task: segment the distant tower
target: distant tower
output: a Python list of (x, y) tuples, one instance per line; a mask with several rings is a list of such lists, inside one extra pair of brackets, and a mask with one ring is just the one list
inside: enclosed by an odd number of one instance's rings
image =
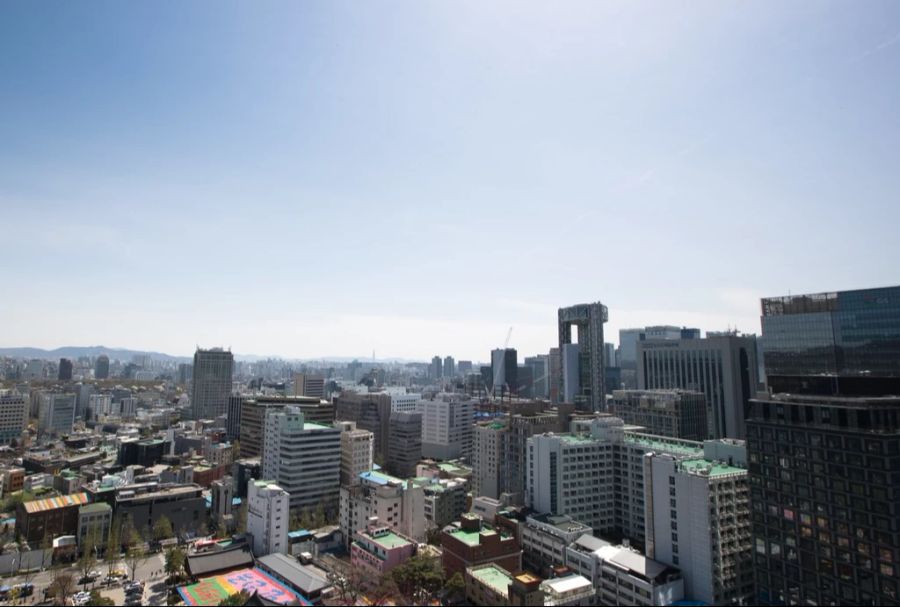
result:
[(432, 378), (437, 379), (441, 379), (443, 376), (443, 372), (442, 359), (438, 356), (434, 356), (432, 360), (431, 367), (431, 374)]
[(72, 380), (73, 372), (73, 364), (71, 360), (66, 358), (61, 358), (59, 362), (59, 366), (58, 379), (61, 381), (68, 381)]
[(450, 378), (454, 377), (456, 372), (456, 366), (454, 358), (451, 356), (445, 356), (443, 363), (443, 376)]
[[(574, 400), (577, 410), (600, 411), (605, 409), (604, 360), (604, 340), (603, 325), (608, 319), (607, 307), (598, 302), (561, 308), (558, 311), (559, 348), (565, 362), (565, 352), (570, 350), (567, 345), (577, 343), (578, 369), (569, 373), (563, 368), (563, 376), (570, 377), (577, 372), (578, 388), (575, 392)], [(577, 326), (577, 342), (572, 341), (572, 326)]]
[(95, 365), (95, 374), (94, 372), (95, 379), (107, 379), (109, 376), (109, 367), (110, 365), (108, 356), (104, 355), (100, 355), (96, 360)]
[(210, 350), (197, 349), (194, 357), (191, 402), (193, 419), (212, 419), (225, 414), (232, 388), (233, 357), (231, 352), (225, 351), (220, 348), (214, 348)]

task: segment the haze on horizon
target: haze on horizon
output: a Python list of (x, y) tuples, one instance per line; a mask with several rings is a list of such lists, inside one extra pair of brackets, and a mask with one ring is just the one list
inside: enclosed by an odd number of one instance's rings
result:
[(334, 356), (425, 359), (437, 354), (484, 361), (514, 327), (510, 344), (527, 356), (555, 346), (557, 307), (600, 300), (611, 309), (606, 341), (617, 342), (619, 328), (660, 323), (759, 332), (759, 298), (766, 296), (897, 284), (900, 201), (900, 4), (893, 2), (694, 2), (684, 6), (660, 2), (532, 4), (514, 2), (96, 3), (89, 5), (15, 1), (0, 3), (0, 273), (7, 293), (0, 300), (0, 346), (104, 345), (190, 356), (196, 346), (228, 345), (237, 353), (303, 358)]

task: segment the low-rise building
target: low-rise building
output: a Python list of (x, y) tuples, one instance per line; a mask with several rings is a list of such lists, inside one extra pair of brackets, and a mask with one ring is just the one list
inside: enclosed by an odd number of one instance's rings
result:
[(139, 532), (150, 531), (158, 520), (164, 516), (170, 520), (174, 533), (195, 533), (207, 523), (207, 511), (206, 502), (200, 486), (195, 484), (162, 487), (151, 484), (139, 487), (134, 486), (123, 488), (116, 497), (115, 515), (120, 516), (123, 521), (128, 520)]
[(380, 523), (418, 541), (425, 541), (425, 524), (424, 511), (425, 495), (422, 486), (412, 481), (402, 480), (377, 471), (370, 471), (359, 475), (359, 483), (348, 487), (340, 487), (340, 520), (341, 530), (348, 544), (352, 541), (354, 532), (367, 529), (371, 517), (376, 517)]
[(567, 515), (553, 515), (544, 513), (527, 516), (524, 524), (520, 525), (523, 558), (526, 569), (533, 571), (545, 577), (549, 577), (553, 568), (566, 564), (566, 550), (569, 545), (583, 535), (592, 533), (591, 527), (577, 521)]
[(75, 536), (78, 528), (79, 514), (79, 508), (89, 502), (89, 497), (87, 493), (78, 493), (51, 498), (39, 499), (21, 503), (17, 505), (16, 519), (16, 535), (35, 547), (40, 546), (45, 537), (50, 538), (66, 535)]
[(581, 575), (575, 574), (570, 574), (565, 576), (544, 580), (540, 585), (540, 589), (543, 594), (543, 604), (548, 607), (553, 606), (586, 606), (593, 605), (595, 595), (594, 586), (590, 580)]
[(296, 558), (278, 553), (274, 553), (256, 559), (257, 567), (273, 578), (290, 588), (307, 599), (314, 604), (322, 604), (322, 595), (330, 586), (327, 572), (312, 564), (300, 562)]
[(109, 504), (102, 502), (83, 505), (79, 508), (77, 537), (79, 546), (83, 549), (88, 541), (92, 541), (95, 547), (105, 547), (112, 521), (112, 508)]
[(457, 572), (463, 574), (469, 568), (490, 563), (496, 564), (508, 571), (519, 571), (522, 567), (522, 551), (518, 540), (501, 529), (485, 524), (478, 515), (467, 513), (462, 515), (461, 520), (445, 527), (441, 532), (442, 564), (447, 579)]
[(466, 512), (467, 504), (467, 482), (463, 479), (432, 479), (423, 485), (424, 493), (424, 516), (433, 528), (441, 528), (459, 519), (462, 514)]
[(373, 518), (368, 529), (356, 532), (351, 546), (351, 565), (361, 573), (361, 577), (368, 585), (376, 585), (390, 570), (399, 565), (414, 554), (416, 549), (415, 541), (397, 533), (387, 526), (379, 525), (377, 519)]

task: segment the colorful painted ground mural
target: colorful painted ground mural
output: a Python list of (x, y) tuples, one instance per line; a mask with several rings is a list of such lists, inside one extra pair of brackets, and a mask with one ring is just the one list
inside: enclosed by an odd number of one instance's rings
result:
[(198, 583), (180, 587), (178, 591), (186, 605), (193, 606), (206, 606), (217, 605), (224, 599), (245, 589), (249, 594), (257, 591), (262, 598), (281, 604), (288, 604), (295, 601), (304, 606), (312, 605), (309, 601), (258, 569), (243, 569), (203, 579)]

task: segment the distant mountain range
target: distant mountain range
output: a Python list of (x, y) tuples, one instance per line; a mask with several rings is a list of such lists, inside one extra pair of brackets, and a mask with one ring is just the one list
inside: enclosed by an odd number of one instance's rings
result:
[[(81, 357), (89, 357), (93, 358), (104, 354), (112, 360), (131, 361), (133, 356), (147, 356), (157, 360), (192, 363), (193, 357), (175, 356), (158, 352), (113, 348), (102, 346), (68, 346), (49, 350), (30, 347), (22, 347), (0, 348), (0, 356), (18, 358), (56, 360), (62, 358), (77, 359)], [(348, 363), (357, 360), (361, 362), (372, 362), (372, 358), (358, 357), (318, 357), (301, 360), (306, 361)], [(286, 359), (276, 356), (263, 356), (234, 354), (235, 360), (243, 362), (254, 362), (271, 358), (289, 361), (298, 359)], [(387, 358), (374, 361), (379, 363), (388, 362), (396, 363), (417, 362), (424, 362), (415, 360), (396, 358)]]

